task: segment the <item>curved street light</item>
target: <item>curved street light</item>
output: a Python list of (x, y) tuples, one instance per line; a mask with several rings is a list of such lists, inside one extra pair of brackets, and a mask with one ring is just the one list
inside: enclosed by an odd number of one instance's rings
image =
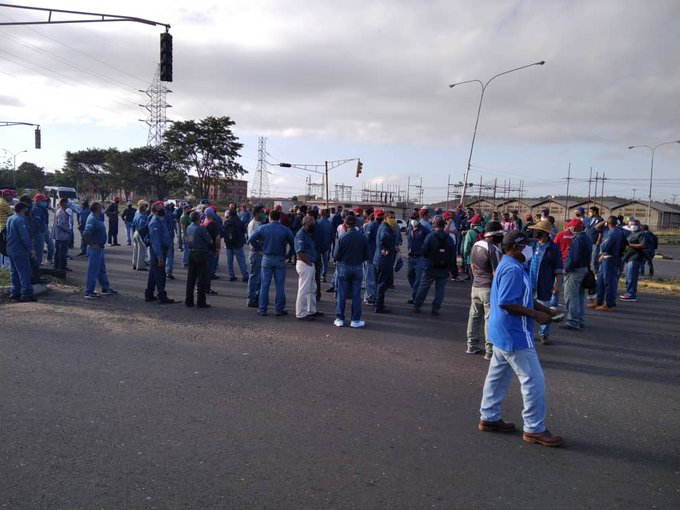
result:
[(19, 154), (28, 152), (28, 150), (23, 150), (16, 153), (12, 153), (12, 152), (8, 150), (3, 148), (4, 152), (13, 156), (13, 186), (16, 191), (16, 158)]
[(526, 68), (538, 65), (544, 65), (546, 61), (540, 61), (502, 72), (493, 76), (484, 83), (480, 80), (477, 79), (464, 81), (455, 83), (449, 85), (450, 88), (460, 85), (475, 82), (480, 84), (482, 88), (481, 92), (473, 135), (470, 149), (469, 156), (462, 189), (460, 203), (462, 205), (464, 201), (468, 180), (471, 163), (471, 159), (474, 147), (475, 141), (485, 90), (491, 81), (500, 76)]
[(651, 146), (647, 145), (633, 145), (628, 147), (628, 149), (641, 148), (646, 148), (650, 150), (651, 154), (650, 179), (649, 184), (648, 203), (647, 218), (647, 224), (651, 226), (652, 191), (653, 177), (654, 154), (657, 148), (664, 145), (668, 145), (676, 143), (680, 143), (680, 140), (673, 141), (665, 142), (658, 144), (652, 148)]

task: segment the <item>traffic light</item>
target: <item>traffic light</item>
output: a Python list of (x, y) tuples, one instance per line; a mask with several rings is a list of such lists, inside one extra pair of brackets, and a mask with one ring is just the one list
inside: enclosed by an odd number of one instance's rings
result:
[(39, 125), (35, 130), (35, 149), (41, 149), (41, 133)]
[(160, 34), (160, 81), (171, 82), (173, 81), (173, 50), (172, 35), (167, 32)]
[(357, 163), (356, 174), (357, 179), (362, 172), (363, 164), (359, 159)]
[(289, 163), (279, 163), (280, 168), (281, 167), (290, 168), (292, 165)]

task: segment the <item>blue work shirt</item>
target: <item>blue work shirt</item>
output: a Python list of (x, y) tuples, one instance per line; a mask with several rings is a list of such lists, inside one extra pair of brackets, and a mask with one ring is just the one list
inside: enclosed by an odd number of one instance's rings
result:
[[(385, 268), (394, 265), (394, 262), (396, 254), (396, 232), (388, 224), (383, 221), (379, 227), (376, 236), (376, 246), (373, 258), (373, 264), (377, 267)], [(387, 255), (383, 255), (382, 250), (387, 251)]]
[(604, 238), (600, 246), (600, 253), (607, 258), (611, 257), (620, 258), (626, 244), (626, 235), (620, 227), (614, 227), (616, 228), (609, 229)]
[(536, 291), (536, 295), (539, 300), (547, 300), (551, 298), (555, 280), (555, 276), (563, 273), (563, 265), (561, 252), (559, 248), (552, 240), (547, 243), (536, 243), (533, 256), (531, 260), (530, 273), (530, 280), (532, 287)]
[(133, 221), (133, 230), (137, 231), (147, 224), (149, 220), (149, 212), (142, 213), (138, 211), (135, 214)]
[(31, 225), (31, 231), (33, 235), (37, 234), (46, 233), (48, 229), (49, 221), (49, 213), (46, 207), (42, 206), (35, 202), (31, 207), (30, 211)]
[(335, 230), (332, 223), (329, 218), (321, 217), (316, 225), (316, 230), (320, 231), (320, 234), (322, 234), (322, 251), (326, 251), (330, 250), (331, 245), (334, 238)]
[(171, 243), (174, 238), (175, 234), (175, 224), (176, 220), (172, 212), (166, 207), (166, 212), (163, 218), (165, 221), (168, 229), (168, 233), (170, 237)]
[(316, 260), (317, 255), (316, 244), (313, 235), (303, 228), (300, 228), (295, 236), (294, 243), (296, 253), (304, 253), (313, 264)]
[(150, 243), (151, 243), (151, 249), (157, 257), (164, 257), (167, 251), (172, 244), (172, 239), (169, 232), (167, 223), (164, 218), (161, 218), (154, 214), (148, 223)]
[(431, 228), (425, 227), (420, 223), (415, 227), (410, 225), (407, 229), (407, 238), (408, 256), (421, 256), (423, 253), (423, 245), (426, 237), (431, 232)]
[(288, 245), (294, 247), (294, 240), (291, 230), (284, 226), (279, 221), (273, 221), (269, 223), (261, 226), (249, 237), (249, 243), (254, 249), (258, 250), (258, 241), (262, 239), (262, 250), (264, 255), (272, 257), (274, 256), (285, 257)]
[(336, 244), (333, 256), (336, 262), (348, 265), (362, 265), (364, 261), (368, 261), (370, 256), (368, 243), (363, 233), (359, 230), (352, 229), (339, 239)]
[(579, 268), (590, 267), (592, 249), (593, 243), (588, 235), (584, 232), (577, 232), (569, 248), (568, 254), (564, 266), (564, 271), (569, 272)]
[(29, 223), (29, 219), (22, 213), (13, 213), (8, 219), (6, 224), (7, 234), (7, 251), (8, 255), (13, 257), (18, 256), (27, 256), (33, 248)]
[(518, 304), (533, 310), (533, 296), (528, 274), (521, 263), (513, 257), (504, 255), (499, 264), (493, 278), (490, 298), (491, 308), (488, 324), (488, 337), (493, 345), (505, 351), (511, 352), (523, 349), (534, 348), (533, 338), (534, 320), (530, 317), (511, 313), (500, 307), (504, 305)]
[(382, 222), (374, 221), (366, 227), (365, 234), (368, 243), (369, 251), (369, 260), (372, 261), (374, 257), (376, 249), (376, 245), (377, 233), (380, 226)]
[(80, 230), (84, 230), (86, 223), (91, 211), (90, 210), (89, 206), (83, 206), (78, 213), (78, 227)]
[(91, 213), (88, 216), (82, 236), (91, 238), (91, 244), (98, 244), (101, 248), (106, 244), (107, 238), (106, 228), (102, 218), (98, 215)]
[(208, 233), (207, 229), (199, 224), (193, 223), (187, 227), (185, 242), (188, 249), (199, 250), (207, 250), (212, 244), (212, 236)]

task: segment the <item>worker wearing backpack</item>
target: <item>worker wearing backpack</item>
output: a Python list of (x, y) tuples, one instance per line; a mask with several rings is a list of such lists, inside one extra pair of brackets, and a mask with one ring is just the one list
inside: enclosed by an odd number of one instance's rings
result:
[(435, 295), (432, 305), (431, 315), (438, 315), (444, 299), (446, 284), (449, 272), (455, 263), (455, 243), (445, 231), (446, 223), (444, 219), (437, 219), (434, 224), (434, 231), (426, 236), (422, 249), (422, 254), (426, 261), (425, 270), (421, 278), (420, 285), (414, 301), (414, 312), (419, 313), (432, 284), (435, 283)]

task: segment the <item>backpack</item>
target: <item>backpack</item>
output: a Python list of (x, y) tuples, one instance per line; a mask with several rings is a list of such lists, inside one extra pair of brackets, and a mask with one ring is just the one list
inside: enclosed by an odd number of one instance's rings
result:
[(7, 228), (6, 226), (1, 228), (0, 231), (0, 252), (3, 256), (7, 256), (8, 255), (7, 250)]
[(224, 223), (222, 231), (222, 236), (225, 241), (225, 245), (228, 247), (234, 247), (237, 245), (237, 241), (236, 222), (230, 221)]
[(438, 240), (438, 244), (434, 252), (430, 256), (431, 267), (439, 269), (447, 269), (451, 266), (451, 262), (453, 258), (451, 248), (448, 242), (448, 235)]

